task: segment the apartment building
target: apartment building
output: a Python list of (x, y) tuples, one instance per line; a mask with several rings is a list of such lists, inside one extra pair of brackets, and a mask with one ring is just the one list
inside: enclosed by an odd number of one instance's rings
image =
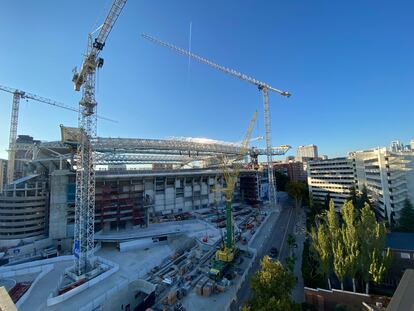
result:
[(312, 197), (315, 202), (323, 203), (329, 192), (329, 194), (333, 201), (336, 209), (340, 209), (344, 203), (350, 196), (351, 190), (354, 186), (355, 177), (354, 172), (353, 161), (345, 157), (336, 158), (323, 160), (316, 160), (308, 162), (308, 168), (307, 166), (309, 191)]
[(289, 161), (285, 162), (275, 162), (273, 165), (275, 173), (276, 171), (286, 175), (289, 177), (290, 181), (296, 182), (299, 181), (306, 181), (307, 177), (306, 172), (304, 169), (303, 164), (302, 162), (292, 161)]
[(385, 148), (375, 148), (367, 150), (351, 152), (348, 157), (323, 160), (310, 161), (308, 164), (308, 176), (309, 190), (315, 201), (323, 201), (329, 193), (335, 203), (335, 207), (339, 208), (349, 197), (351, 189), (354, 188), (358, 191), (362, 191), (364, 187), (367, 189), (370, 200), (378, 215), (392, 223), (398, 220), (400, 210), (404, 207), (404, 202), (407, 198), (414, 203), (414, 152), (404, 150), (395, 152)]
[(369, 196), (378, 215), (390, 222), (395, 222), (398, 218), (399, 212), (404, 205), (404, 201), (408, 198), (412, 202), (414, 202), (414, 153), (409, 151), (400, 151), (394, 152), (384, 148), (376, 148), (367, 150), (352, 152), (349, 156), (354, 162), (356, 180), (356, 189), (361, 190), (364, 186), (367, 188)]
[(306, 161), (306, 159), (314, 159), (318, 158), (318, 149), (316, 145), (312, 144), (311, 145), (301, 146), (298, 147), (297, 150), (296, 160), (300, 162)]

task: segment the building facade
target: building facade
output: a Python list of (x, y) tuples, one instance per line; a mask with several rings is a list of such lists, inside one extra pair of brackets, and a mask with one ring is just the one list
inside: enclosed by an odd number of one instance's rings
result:
[(7, 186), (0, 197), (0, 246), (3, 241), (18, 240), (22, 241), (45, 237), (48, 229), (48, 214), (49, 198), (47, 184), (39, 175), (32, 175), (18, 180)]
[(353, 188), (359, 193), (366, 188), (370, 200), (378, 216), (389, 221), (391, 223), (395, 223), (398, 219), (400, 210), (403, 208), (405, 199), (408, 199), (414, 203), (414, 153), (410, 151), (401, 151), (393, 152), (386, 148), (377, 148), (361, 151), (351, 152), (348, 157), (323, 160), (316, 160), (308, 162), (308, 180), (310, 193), (315, 201), (323, 202), (328, 192), (335, 203), (335, 207), (338, 208), (348, 199)]
[(273, 164), (275, 172), (279, 172), (288, 176), (290, 181), (294, 182), (301, 181), (306, 181), (307, 179), (307, 175), (302, 162), (293, 161), (290, 161), (286, 162), (277, 162)]
[(404, 151), (394, 152), (385, 148), (377, 148), (349, 153), (354, 163), (356, 175), (356, 189), (361, 191), (363, 187), (366, 187), (369, 196), (378, 215), (392, 223), (398, 219), (399, 211), (403, 208), (405, 199), (408, 199), (414, 203), (414, 153)]
[(296, 160), (300, 162), (303, 162), (305, 158), (314, 159), (318, 158), (318, 149), (316, 145), (310, 144), (312, 145), (300, 146), (297, 149), (297, 153)]
[[(95, 224), (96, 230), (120, 230), (133, 227), (141, 228), (161, 217), (182, 214), (198, 209), (211, 207), (217, 204), (224, 204), (224, 195), (220, 191), (225, 185), (224, 179), (221, 170), (215, 169), (180, 169), (176, 170), (127, 170), (114, 172), (110, 171), (96, 171)], [(63, 239), (72, 237), (74, 224), (75, 178), (74, 173), (68, 170), (56, 170), (51, 174), (50, 218), (49, 236), (53, 239)], [(243, 200), (249, 204), (254, 204), (260, 201), (260, 179), (257, 171), (242, 170), (235, 191), (235, 201)]]
[(308, 162), (308, 179), (309, 191), (314, 201), (315, 202), (324, 203), (328, 193), (333, 201), (336, 209), (340, 209), (345, 202), (350, 198), (355, 179), (353, 161), (345, 157), (340, 158), (336, 158), (324, 160), (317, 160)]

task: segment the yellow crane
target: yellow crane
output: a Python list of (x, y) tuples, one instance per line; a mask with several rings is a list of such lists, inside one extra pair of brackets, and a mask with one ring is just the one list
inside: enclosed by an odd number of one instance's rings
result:
[(220, 160), (224, 178), (226, 184), (225, 187), (218, 190), (224, 193), (225, 199), (226, 225), (226, 240), (224, 244), (216, 253), (215, 259), (209, 273), (212, 278), (216, 279), (221, 278), (224, 273), (234, 259), (237, 252), (237, 250), (234, 239), (234, 230), (232, 212), (232, 203), (234, 190), (240, 170), (243, 165), (243, 160), (246, 154), (252, 131), (257, 118), (257, 111), (255, 111), (249, 125), (242, 142), (239, 155), (235, 158), (229, 158), (226, 156), (221, 156)]

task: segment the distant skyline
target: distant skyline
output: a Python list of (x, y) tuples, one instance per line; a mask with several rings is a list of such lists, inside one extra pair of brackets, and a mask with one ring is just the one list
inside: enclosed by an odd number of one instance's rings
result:
[[(98, 114), (118, 120), (116, 124), (101, 120), (98, 124), (98, 136), (110, 137), (166, 138), (172, 136), (202, 137), (236, 142), (241, 140), (254, 110), (259, 109), (258, 121), (251, 136), (264, 136), (262, 97), (255, 87), (144, 40), (139, 36), (143, 31), (184, 48), (189, 47), (189, 26), (192, 22), (191, 50), (218, 63), (238, 70), (278, 88), (292, 93), (292, 97), (284, 98), (276, 94), (270, 95), (273, 146), (288, 144), (294, 148), (287, 155), (295, 155), (298, 145), (316, 144), (320, 154), (332, 157), (345, 155), (350, 151), (389, 145), (392, 140), (399, 140), (407, 144), (414, 138), (414, 57), (413, 17), (414, 5), (412, 1), (314, 1), (310, 2), (294, 1), (168, 1), (154, 0), (150, 1), (128, 1), (102, 52), (105, 64), (98, 74), (97, 85)], [(76, 107), (82, 95), (71, 87), (72, 68), (81, 64), (88, 32), (97, 28), (108, 11), (111, 1), (0, 1), (0, 41), (0, 84), (28, 91)], [(59, 124), (77, 126), (77, 114), (31, 101), (21, 100), (18, 134), (26, 134), (41, 140), (60, 140)], [(0, 92), (0, 158), (7, 158), (12, 94)], [(253, 143), (263, 148), (264, 141)]]

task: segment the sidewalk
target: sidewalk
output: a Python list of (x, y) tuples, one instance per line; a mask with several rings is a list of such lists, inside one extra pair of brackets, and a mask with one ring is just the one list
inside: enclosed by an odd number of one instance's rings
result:
[(301, 303), (305, 301), (304, 292), (304, 283), (301, 270), (302, 264), (302, 255), (304, 242), (306, 237), (303, 229), (306, 228), (306, 214), (302, 209), (301, 212), (296, 219), (295, 227), (294, 230), (294, 234), (296, 239), (296, 243), (298, 246), (294, 251), (295, 255), (297, 259), (294, 270), (294, 274), (297, 278), (297, 283), (292, 293), (293, 298), (296, 303)]

